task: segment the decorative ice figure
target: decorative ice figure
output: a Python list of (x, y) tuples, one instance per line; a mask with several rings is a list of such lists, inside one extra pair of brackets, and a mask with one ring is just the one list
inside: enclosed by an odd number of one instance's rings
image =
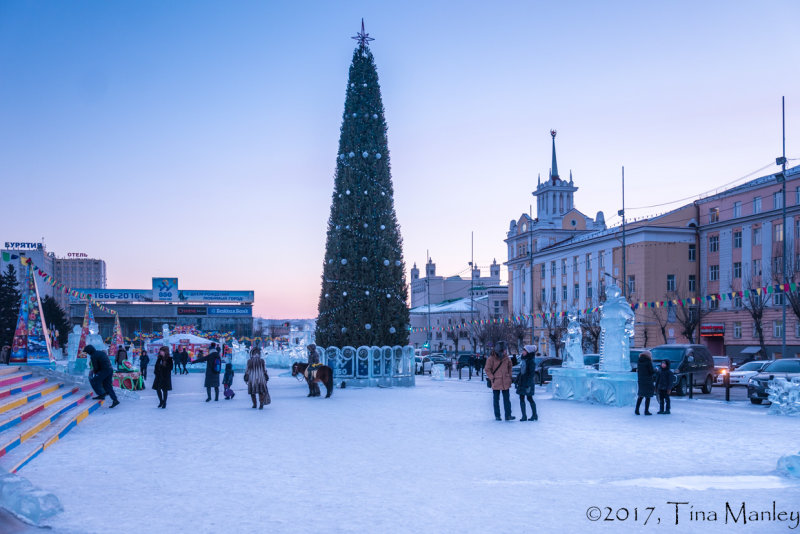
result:
[(621, 290), (615, 285), (610, 285), (606, 291), (607, 299), (601, 307), (602, 317), (600, 321), (601, 329), (601, 340), (602, 346), (601, 350), (600, 371), (617, 371), (631, 372), (629, 351), (630, 339), (634, 333), (634, 313), (630, 305), (625, 298), (621, 296)]
[(445, 368), (443, 364), (434, 364), (431, 369), (431, 380), (438, 381), (445, 381)]
[(796, 454), (783, 456), (778, 460), (777, 467), (778, 472), (785, 476), (796, 478), (800, 479), (800, 452)]
[(99, 334), (99, 325), (95, 322), (90, 322), (88, 327), (89, 333), (86, 337), (86, 345), (93, 345), (97, 350), (102, 351), (106, 351), (107, 347), (103, 341), (102, 337)]
[(67, 349), (67, 356), (69, 361), (75, 361), (77, 354), (80, 341), (82, 327), (80, 325), (76, 325), (68, 336)]
[(582, 347), (582, 330), (576, 313), (570, 311), (569, 316), (569, 322), (567, 328), (567, 332), (565, 336), (565, 358), (562, 367), (575, 368), (584, 368), (584, 357)]
[(794, 416), (800, 416), (800, 377), (793, 377), (790, 381), (782, 377), (777, 377), (770, 381), (767, 390), (768, 398), (771, 403), (769, 413), (772, 414)]

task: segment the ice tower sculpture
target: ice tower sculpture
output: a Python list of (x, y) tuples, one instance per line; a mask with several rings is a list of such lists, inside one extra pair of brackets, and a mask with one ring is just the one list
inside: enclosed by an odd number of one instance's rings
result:
[(565, 360), (561, 366), (571, 368), (584, 368), (584, 356), (582, 346), (582, 330), (576, 312), (569, 312), (569, 322), (567, 328), (567, 333), (565, 337)]
[(601, 329), (601, 347), (600, 370), (612, 372), (630, 372), (630, 339), (634, 333), (634, 313), (630, 305), (625, 298), (621, 296), (621, 290), (615, 285), (610, 285), (606, 291), (607, 299), (601, 308), (602, 316), (600, 321)]

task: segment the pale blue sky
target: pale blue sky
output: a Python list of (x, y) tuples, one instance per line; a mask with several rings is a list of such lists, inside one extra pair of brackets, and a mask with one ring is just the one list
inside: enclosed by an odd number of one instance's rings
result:
[(797, 30), (800, 2), (776, 2), (100, 2), (0, 2), (0, 240), (37, 241), (44, 235), (48, 248), (60, 254), (80, 250), (107, 260), (110, 287), (147, 288), (152, 276), (177, 276), (186, 289), (255, 289), (257, 314), (273, 317), (315, 316), (347, 71), (361, 17), (365, 18), (382, 85), (398, 211), (408, 266), (424, 263), (428, 248), (442, 275), (454, 274), (468, 267), (471, 230), (475, 231), (476, 262), (505, 261), (504, 237), (510, 219), (528, 211), (538, 172), (546, 176), (550, 162), (549, 128), (558, 128), (559, 174), (575, 173), (577, 207), (591, 216), (603, 209), (609, 220), (619, 207), (619, 168), (625, 164), (629, 206), (646, 205), (711, 189), (771, 162), (780, 152), (780, 96), (787, 98), (787, 154), (799, 158), (800, 90)]

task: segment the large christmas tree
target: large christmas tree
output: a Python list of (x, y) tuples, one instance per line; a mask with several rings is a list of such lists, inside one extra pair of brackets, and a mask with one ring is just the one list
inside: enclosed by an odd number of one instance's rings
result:
[(362, 30), (355, 38), (359, 44), (354, 52), (350, 68), (340, 137), (330, 217), (328, 222), (327, 239), (315, 341), (321, 346), (380, 346), (407, 345), (409, 317), (401, 235), (394, 207), (386, 124), (376, 68), (369, 43), (372, 39), (365, 33), (362, 20)]

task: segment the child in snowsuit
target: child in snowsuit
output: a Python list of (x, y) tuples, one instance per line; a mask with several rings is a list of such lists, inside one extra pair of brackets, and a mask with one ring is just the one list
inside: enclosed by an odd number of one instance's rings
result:
[(223, 379), (224, 392), (224, 396), (226, 400), (231, 400), (235, 395), (234, 391), (231, 388), (234, 375), (233, 367), (231, 363), (226, 363), (224, 376)]

